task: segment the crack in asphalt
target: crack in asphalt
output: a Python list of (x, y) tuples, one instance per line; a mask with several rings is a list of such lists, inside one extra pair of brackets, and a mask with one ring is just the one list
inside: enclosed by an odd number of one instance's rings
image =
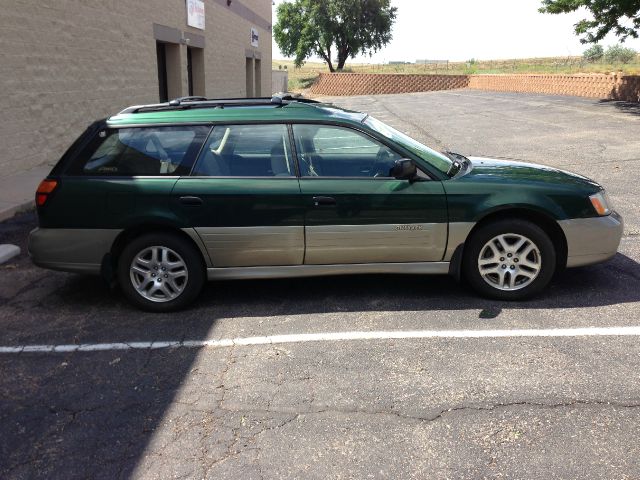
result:
[[(25, 310), (19, 306), (20, 301), (19, 297), (23, 294), (31, 291), (37, 286), (42, 283), (46, 279), (51, 277), (55, 274), (52, 272), (46, 272), (39, 275), (35, 278), (20, 288), (17, 292), (13, 293), (11, 297), (8, 298), (0, 296), (0, 307), (12, 307), (18, 310)], [(39, 304), (45, 299), (39, 299)]]
[[(218, 464), (239, 454), (239, 451), (234, 451), (234, 447), (238, 444), (241, 439), (239, 436), (241, 426), (237, 427), (231, 428), (232, 439), (229, 443), (223, 456), (216, 460), (207, 464), (202, 457), (201, 462), (206, 465), (205, 468), (205, 476), (209, 478), (209, 472)], [(225, 364), (219, 375), (219, 384), (216, 388), (222, 389), (222, 394), (219, 401), (217, 410), (224, 411), (223, 404), (225, 400), (225, 396), (228, 389), (225, 385), (225, 379), (233, 363), (235, 363), (235, 345), (232, 345), (229, 350)], [(240, 452), (244, 450), (241, 448)]]
[[(640, 401), (626, 402), (598, 400), (583, 400), (576, 399), (567, 401), (553, 403), (529, 401), (519, 401), (498, 403), (487, 405), (462, 405), (454, 407), (438, 409), (430, 415), (410, 415), (395, 411), (356, 409), (341, 409), (329, 408), (294, 412), (286, 409), (232, 409), (221, 406), (220, 410), (235, 414), (249, 413), (261, 415), (278, 414), (285, 414), (289, 416), (275, 425), (264, 428), (253, 434), (244, 436), (238, 434), (241, 427), (233, 428), (233, 438), (225, 454), (210, 464), (207, 469), (207, 476), (218, 465), (230, 459), (254, 450), (259, 453), (261, 448), (255, 444), (259, 437), (268, 432), (278, 430), (298, 420), (302, 417), (331, 414), (342, 415), (361, 415), (388, 416), (401, 419), (429, 423), (438, 421), (451, 414), (456, 414), (467, 411), (480, 412), (489, 412), (501, 409), (508, 409), (518, 407), (529, 407), (545, 409), (550, 409), (580, 407), (606, 407), (631, 409), (640, 408)], [(236, 448), (239, 443), (244, 443), (246, 448)], [(253, 443), (251, 447), (246, 446)], [(260, 462), (256, 459), (258, 466)]]
[[(330, 408), (302, 411), (296, 412), (292, 421), (301, 416), (333, 413), (342, 415), (353, 414), (391, 416), (404, 419), (433, 422), (442, 418), (448, 414), (462, 412), (467, 410), (480, 412), (517, 407), (554, 408), (581, 407), (596, 406), (618, 408), (640, 408), (640, 401), (627, 403), (615, 401), (591, 400), (577, 400), (562, 402), (550, 403), (544, 402), (522, 401), (498, 403), (487, 405), (464, 405), (436, 410), (436, 413), (429, 415), (411, 415), (395, 411), (356, 409), (340, 409)], [(236, 413), (248, 412), (266, 414), (270, 413), (283, 414), (291, 414), (291, 410), (281, 409), (233, 409), (221, 407), (224, 411)]]

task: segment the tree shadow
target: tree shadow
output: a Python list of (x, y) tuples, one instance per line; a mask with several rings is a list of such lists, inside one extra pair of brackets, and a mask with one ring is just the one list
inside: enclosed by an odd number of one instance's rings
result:
[(612, 105), (618, 110), (623, 113), (634, 115), (640, 115), (640, 103), (636, 102), (632, 102), (617, 100), (600, 100), (599, 103), (601, 104)]

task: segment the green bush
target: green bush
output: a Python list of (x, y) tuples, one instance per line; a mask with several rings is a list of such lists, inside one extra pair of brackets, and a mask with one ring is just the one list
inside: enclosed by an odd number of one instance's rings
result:
[(608, 48), (604, 56), (607, 62), (612, 63), (621, 63), (626, 64), (632, 61), (636, 58), (637, 52), (633, 49), (624, 47), (620, 45), (615, 45)]
[(602, 59), (604, 55), (604, 48), (600, 45), (596, 44), (584, 51), (583, 56), (584, 60), (588, 62), (596, 62)]

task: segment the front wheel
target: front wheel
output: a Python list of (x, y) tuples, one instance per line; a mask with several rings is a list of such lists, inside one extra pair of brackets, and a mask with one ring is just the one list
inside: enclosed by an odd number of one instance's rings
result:
[(123, 250), (118, 263), (118, 279), (123, 292), (130, 302), (144, 310), (156, 312), (167, 312), (182, 309), (195, 300), (202, 288), (205, 279), (204, 266), (198, 251), (191, 243), (177, 235), (168, 233), (144, 235), (134, 239)]
[(530, 297), (538, 293), (548, 285), (554, 275), (556, 264), (556, 252), (553, 244), (548, 235), (539, 226), (527, 221), (514, 219), (490, 223), (477, 230), (468, 241), (465, 251), (463, 267), (466, 278), (473, 288), (484, 296), (502, 300), (518, 300)]

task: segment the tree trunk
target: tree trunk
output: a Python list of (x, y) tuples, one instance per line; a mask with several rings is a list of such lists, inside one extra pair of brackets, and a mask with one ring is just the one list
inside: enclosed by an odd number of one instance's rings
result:
[(320, 54), (320, 55), (327, 64), (331, 73), (332, 73), (336, 72), (331, 59), (331, 48), (332, 47), (328, 46), (325, 51), (319, 44), (317, 50)]
[(348, 46), (346, 46), (338, 49), (338, 62), (337, 69), (338, 71), (342, 71), (349, 57), (349, 50)]

